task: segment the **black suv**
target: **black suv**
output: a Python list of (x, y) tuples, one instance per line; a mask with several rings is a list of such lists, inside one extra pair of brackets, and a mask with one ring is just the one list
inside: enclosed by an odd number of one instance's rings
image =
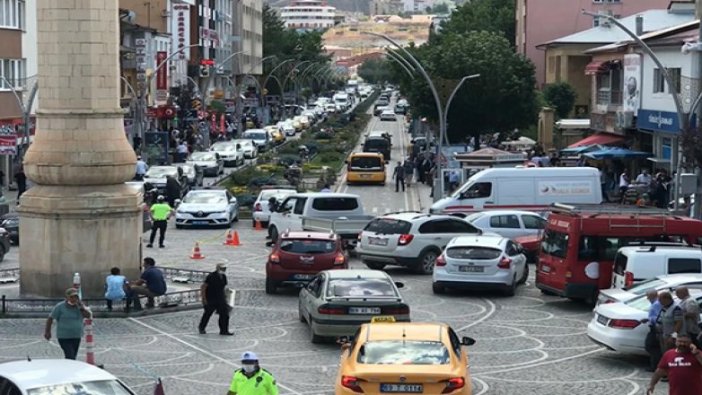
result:
[(384, 158), (386, 162), (391, 160), (391, 144), (386, 138), (378, 136), (373, 136), (365, 139), (363, 146), (363, 152), (377, 152), (383, 154)]

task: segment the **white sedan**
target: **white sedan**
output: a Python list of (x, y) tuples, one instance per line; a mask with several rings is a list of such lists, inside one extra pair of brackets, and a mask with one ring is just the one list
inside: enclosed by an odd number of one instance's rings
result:
[(203, 170), (202, 171), (204, 176), (212, 177), (216, 177), (224, 172), (224, 162), (218, 152), (207, 152), (197, 151), (192, 153), (186, 162), (186, 164), (194, 167), (196, 166)]
[(251, 139), (236, 139), (229, 142), (238, 145), (243, 153), (243, 157), (247, 159), (252, 159), (256, 157), (258, 153), (258, 149)]
[(211, 146), (210, 150), (219, 154), (223, 161), (223, 165), (229, 167), (234, 166), (238, 166), (244, 163), (245, 152), (240, 145), (237, 148), (237, 143), (229, 141), (224, 142), (216, 142)]
[(68, 394), (100, 394), (123, 395), (133, 395), (137, 394), (116, 377), (103, 369), (80, 361), (61, 359), (33, 359), (8, 362), (0, 364), (0, 393), (15, 395)]
[[(645, 295), (623, 302), (600, 304), (595, 308), (593, 317), (587, 328), (587, 335), (592, 341), (609, 349), (618, 352), (641, 355), (647, 355), (645, 348), (645, 339), (649, 329), (648, 324), (642, 321), (647, 320), (650, 303)], [(691, 290), (691, 297), (696, 299), (699, 304), (702, 300), (702, 294), (697, 290)]]
[(383, 121), (396, 121), (396, 115), (393, 110), (383, 110), (380, 115), (380, 120)]
[(492, 232), (511, 239), (518, 237), (536, 235), (543, 231), (547, 222), (544, 218), (535, 213), (527, 211), (509, 210), (495, 210), (493, 211), (485, 211), (472, 214), (466, 217), (466, 220), (475, 226), (487, 232)]
[(176, 228), (182, 228), (188, 226), (228, 226), (233, 222), (238, 221), (238, 211), (239, 209), (237, 199), (231, 195), (229, 191), (225, 190), (212, 189), (190, 190), (176, 210)]
[(604, 303), (626, 302), (645, 294), (650, 290), (656, 290), (657, 292), (666, 291), (671, 291), (680, 286), (686, 286), (690, 288), (702, 288), (702, 274), (696, 273), (681, 273), (677, 274), (661, 275), (649, 280), (644, 281), (628, 289), (618, 288), (613, 288), (600, 290), (597, 302), (598, 305)]

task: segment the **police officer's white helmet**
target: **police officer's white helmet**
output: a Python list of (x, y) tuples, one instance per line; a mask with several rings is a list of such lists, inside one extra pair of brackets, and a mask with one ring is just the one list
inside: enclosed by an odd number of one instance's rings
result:
[(241, 359), (243, 361), (258, 361), (258, 357), (257, 356), (254, 352), (248, 351), (247, 351), (243, 353)]
[(165, 197), (163, 195), (159, 195), (157, 198), (158, 203), (159, 202), (161, 202), (165, 201)]

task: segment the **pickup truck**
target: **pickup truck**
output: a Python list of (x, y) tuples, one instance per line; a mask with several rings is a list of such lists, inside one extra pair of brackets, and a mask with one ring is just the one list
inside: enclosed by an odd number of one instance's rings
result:
[(278, 235), (287, 230), (296, 231), (303, 230), (312, 231), (333, 232), (339, 235), (347, 246), (355, 245), (359, 233), (374, 216), (365, 214), (359, 195), (349, 194), (320, 192), (318, 193), (299, 193), (288, 196), (278, 207), (276, 212), (271, 213), (268, 228), (268, 232), (273, 242), (277, 241)]

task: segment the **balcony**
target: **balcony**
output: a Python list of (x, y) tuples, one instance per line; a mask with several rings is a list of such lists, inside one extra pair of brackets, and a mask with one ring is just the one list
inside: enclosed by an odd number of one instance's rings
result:
[(612, 107), (618, 107), (622, 106), (623, 102), (623, 92), (618, 90), (616, 91), (612, 91), (607, 88), (602, 88), (597, 91), (596, 102), (597, 105)]

